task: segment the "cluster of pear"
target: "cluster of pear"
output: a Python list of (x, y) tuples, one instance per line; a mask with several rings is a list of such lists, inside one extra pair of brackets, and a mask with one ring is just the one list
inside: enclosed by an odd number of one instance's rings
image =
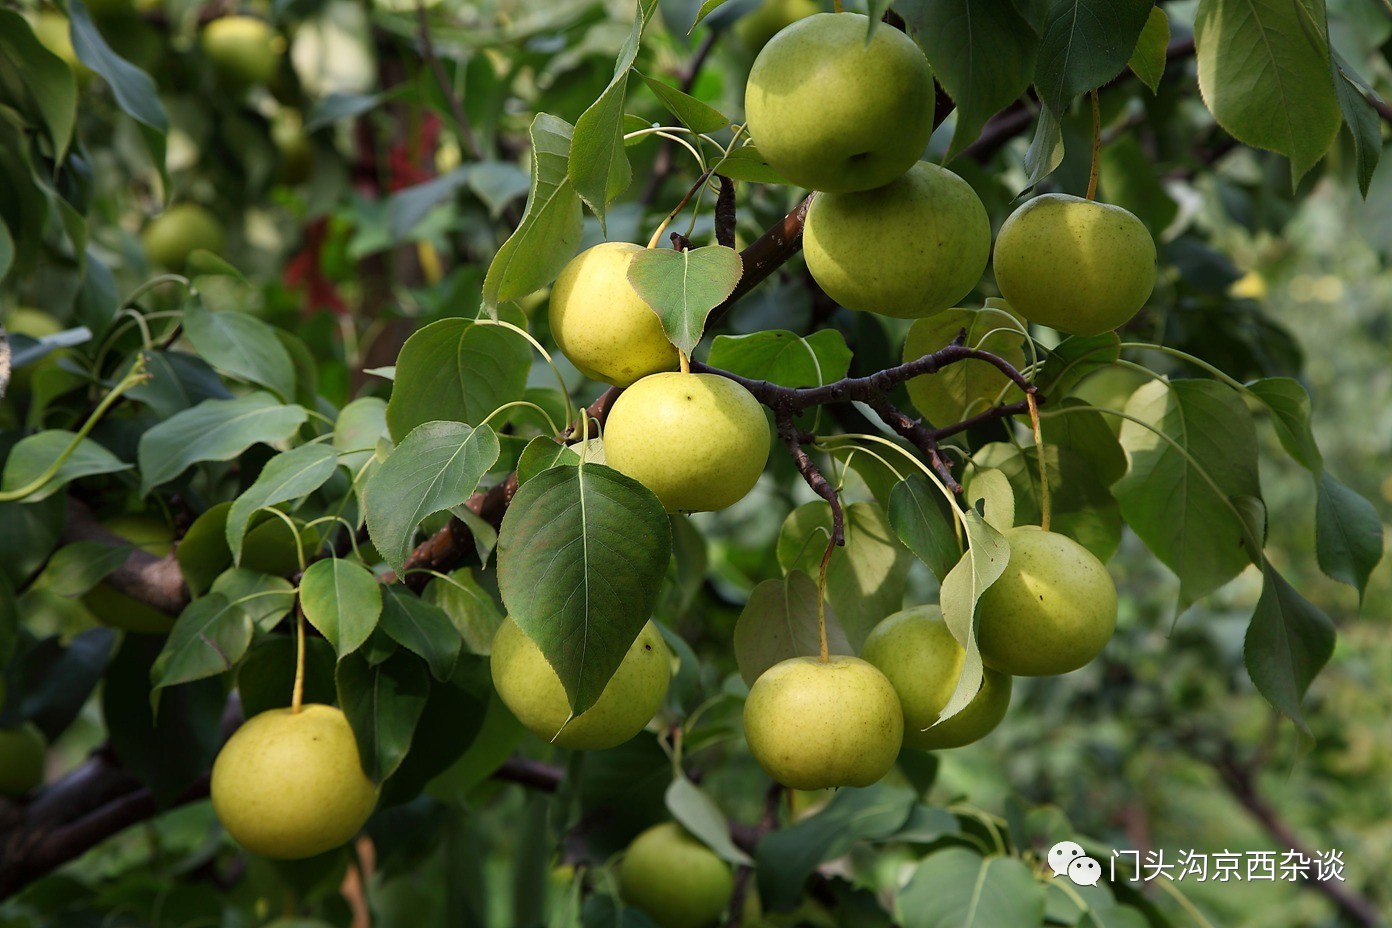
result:
[(1116, 590), (1103, 564), (1074, 539), (1033, 526), (1019, 526), (1004, 532), (1012, 552), (1004, 572), (979, 600), (977, 638), (984, 669), (981, 687), (964, 709), (939, 723), (962, 671), (966, 653), (948, 628), (937, 605), (917, 606), (887, 617), (870, 632), (859, 657), (836, 655), (824, 662), (814, 657), (791, 658), (775, 665), (756, 679), (744, 708), (745, 735), (752, 754), (770, 776), (788, 787), (808, 790), (873, 784), (890, 771), (903, 745), (926, 750), (954, 748), (976, 741), (993, 730), (1004, 717), (1011, 695), (1012, 677), (1063, 674), (1086, 665), (1102, 651), (1114, 631), (1117, 612)]
[[(827, 294), (845, 308), (904, 318), (922, 318), (952, 307), (977, 285), (991, 255), (991, 225), (981, 200), (966, 182), (948, 170), (920, 160), (933, 131), (934, 88), (929, 64), (916, 44), (903, 33), (885, 25), (866, 43), (867, 17), (853, 13), (818, 13), (793, 22), (768, 41), (753, 63), (745, 93), (747, 127), (763, 158), (792, 183), (816, 191), (805, 222), (803, 249), (809, 272)], [(1071, 196), (1054, 194), (1032, 198), (1005, 221), (995, 242), (995, 278), (1005, 300), (1026, 319), (1073, 334), (1092, 335), (1114, 329), (1134, 316), (1150, 295), (1156, 276), (1156, 249), (1149, 232), (1136, 216), (1121, 208)]]
[(680, 356), (663, 330), (659, 317), (628, 281), (629, 263), (644, 247), (631, 243), (605, 242), (586, 250), (569, 262), (553, 285), (549, 306), (550, 332), (564, 355), (587, 377), (625, 388), (608, 413), (603, 442), (606, 464), (647, 486), (669, 512), (709, 511), (727, 508), (750, 492), (766, 465), (771, 442), (769, 426), (761, 406), (745, 388), (722, 376), (677, 371)]

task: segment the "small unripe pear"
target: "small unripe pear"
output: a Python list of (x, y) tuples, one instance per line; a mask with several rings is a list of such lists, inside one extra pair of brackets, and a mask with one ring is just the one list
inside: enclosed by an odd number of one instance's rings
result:
[(606, 464), (645, 485), (669, 512), (715, 511), (736, 503), (752, 489), (766, 466), (771, 444), (770, 431), (762, 407), (744, 387), (727, 378), (713, 374), (658, 373), (642, 379), (623, 392), (611, 407), (604, 430)]
[(715, 928), (733, 896), (733, 879), (729, 865), (674, 821), (652, 827), (639, 834), (629, 846), (618, 868), (620, 894), (624, 901), (648, 914), (660, 928)]
[(558, 275), (550, 295), (549, 320), (552, 336), (567, 358), (587, 377), (625, 388), (646, 375), (678, 369), (678, 352), (666, 336), (658, 316), (629, 283), (627, 276), (632, 257), (645, 249), (640, 245), (624, 242), (604, 242), (575, 256)]
[(373, 811), (377, 798), (376, 788), (363, 772), (353, 731), (342, 711), (326, 705), (308, 704), (297, 713), (288, 708), (268, 710), (246, 721), (225, 744), (213, 765), (210, 794), (217, 817), (230, 835), (247, 850), (272, 859), (296, 859), (314, 856), (342, 845), (356, 835)]
[(268, 23), (251, 16), (232, 15), (214, 19), (205, 26), (201, 38), (202, 49), (224, 79), (238, 86), (265, 83), (275, 75), (278, 63), (280, 41)]
[(602, 750), (622, 743), (639, 734), (660, 708), (670, 683), (672, 655), (656, 626), (650, 621), (641, 630), (595, 705), (573, 718), (562, 682), (538, 646), (510, 616), (501, 624), (493, 640), (490, 659), (493, 683), (500, 697), (521, 723), (540, 738), (565, 748), (577, 750)]
[(786, 659), (765, 671), (752, 686), (743, 713), (746, 739), (754, 757), (772, 778), (790, 788), (803, 790), (872, 785), (892, 769), (903, 740), (903, 717), (898, 695), (884, 674), (863, 659), (835, 654), (825, 663), (813, 656)]
[(862, 657), (882, 671), (897, 691), (904, 714), (904, 744), (926, 750), (953, 748), (977, 741), (995, 728), (1003, 718), (1008, 707), (1012, 688), (1011, 676), (986, 667), (979, 692), (965, 708), (941, 724), (937, 721), (957, 685), (966, 653), (950, 632), (937, 605), (923, 605), (896, 613), (883, 620), (869, 633), (862, 650)]
[(0, 796), (21, 797), (42, 784), (44, 776), (44, 762), (48, 743), (41, 731), (30, 722), (15, 728), (0, 730)]
[(1099, 655), (1114, 632), (1117, 615), (1117, 590), (1105, 566), (1085, 547), (1065, 535), (1044, 531), (1036, 526), (1018, 526), (1003, 533), (1010, 546), (1010, 558), (1002, 575), (984, 592), (980, 600), (977, 639), (984, 664), (1016, 677), (1062, 674), (1080, 668)]
[(1080, 336), (1096, 335), (1122, 326), (1141, 309), (1153, 290), (1157, 275), (1155, 243), (1145, 225), (1133, 214), (1120, 207), (1062, 194), (1047, 194), (1031, 199), (1009, 216), (998, 232), (993, 262), (997, 285), (1013, 309), (1030, 321)]
[(181, 203), (170, 207), (147, 224), (141, 234), (142, 243), (149, 258), (155, 263), (176, 271), (182, 271), (189, 257), (195, 250), (204, 249), (215, 253), (221, 251), (224, 242), (222, 226), (214, 216), (202, 206), (192, 203)]

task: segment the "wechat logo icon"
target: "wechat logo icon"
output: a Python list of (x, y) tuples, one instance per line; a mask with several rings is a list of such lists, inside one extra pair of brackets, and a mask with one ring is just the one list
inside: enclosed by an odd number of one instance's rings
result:
[(1084, 849), (1077, 842), (1063, 841), (1052, 846), (1047, 856), (1048, 862), (1055, 876), (1067, 876), (1074, 884), (1082, 886), (1092, 886), (1097, 884), (1102, 877), (1100, 864), (1093, 858), (1086, 856)]

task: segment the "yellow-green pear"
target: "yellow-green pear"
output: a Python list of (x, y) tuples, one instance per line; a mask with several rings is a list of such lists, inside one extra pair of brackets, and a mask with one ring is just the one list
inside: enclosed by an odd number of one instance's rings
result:
[(276, 74), (281, 41), (268, 23), (255, 17), (238, 15), (215, 18), (204, 27), (201, 37), (201, 48), (225, 81), (238, 86), (266, 83)]
[(735, 24), (734, 31), (740, 42), (749, 53), (756, 55), (780, 31), (797, 20), (822, 12), (822, 7), (814, 0), (763, 0), (757, 6), (739, 18)]
[(274, 859), (298, 859), (320, 854), (346, 843), (356, 835), (373, 811), (378, 793), (363, 771), (355, 738), (343, 712), (327, 705), (308, 704), (297, 713), (289, 708), (272, 709), (247, 720), (229, 739), (216, 758), (211, 775), (211, 795), (214, 811), (227, 832), (248, 851)]
[(993, 261), (996, 280), (1003, 296), (1015, 310), (1030, 321), (1080, 336), (1096, 335), (1117, 328), (1131, 319), (1144, 305), (1156, 284), (1156, 246), (1147, 228), (1135, 215), (1120, 207), (1062, 194), (1048, 194), (1033, 198), (1009, 216), (998, 232)]
[[(173, 627), (175, 617), (155, 609), (146, 603), (119, 591), (103, 580), (82, 596), (82, 603), (101, 624), (134, 632), (148, 634), (165, 634)], [(129, 541), (155, 557), (164, 557), (171, 552), (173, 540), (173, 530), (163, 519), (143, 514), (127, 514), (104, 519), (102, 524), (107, 530)]]
[(667, 822), (649, 828), (636, 837), (626, 851), (618, 868), (620, 895), (626, 903), (643, 911), (661, 928), (715, 928), (733, 896), (733, 879), (730, 866), (676, 822)]
[[(1138, 389), (1153, 378), (1135, 369), (1117, 366), (1109, 366), (1087, 375), (1073, 389), (1068, 395), (1079, 398), (1096, 407), (1123, 411), (1131, 395)], [(1103, 414), (1103, 418), (1113, 433), (1119, 435), (1121, 425), (1125, 420), (1119, 416)]]
[(846, 308), (904, 318), (917, 318), (935, 314), (954, 305), (977, 285), (986, 266), (991, 246), (989, 218), (981, 201), (972, 188), (955, 173), (921, 160), (901, 177), (877, 189), (845, 193), (824, 193), (814, 197), (805, 221), (803, 249), (809, 272), (827, 294)]
[(586, 250), (571, 260), (557, 277), (550, 296), (549, 319), (553, 338), (567, 358), (587, 377), (625, 388), (646, 375), (678, 369), (678, 353), (663, 330), (659, 317), (628, 282), (628, 269), (633, 256), (643, 251), (643, 246), (625, 242), (605, 242)]
[(1062, 534), (1044, 531), (1037, 526), (1018, 526), (1003, 533), (1010, 546), (1010, 558), (1002, 575), (986, 590), (979, 601), (978, 642), (983, 662), (989, 667), (1018, 677), (1061, 674), (1080, 668), (1098, 656), (1112, 636), (1117, 618), (1117, 597), (1114, 583), (1101, 561), (1079, 543)]
[(953, 748), (975, 742), (993, 730), (1005, 716), (1010, 700), (1013, 679), (1008, 675), (986, 667), (980, 691), (963, 710), (940, 724), (935, 724), (957, 685), (966, 652), (952, 635), (937, 605), (922, 605), (896, 613), (881, 621), (869, 634), (862, 650), (862, 658), (882, 671), (896, 690), (904, 715), (904, 744), (926, 750)]
[(884, 674), (863, 659), (835, 654), (826, 663), (815, 657), (787, 658), (764, 672), (751, 688), (743, 713), (746, 740), (755, 759), (772, 778), (789, 788), (805, 790), (871, 785), (890, 771), (902, 746), (904, 721), (898, 695)]
[(182, 271), (192, 251), (203, 249), (217, 253), (222, 249), (224, 241), (222, 225), (207, 209), (195, 203), (181, 203), (170, 207), (147, 224), (141, 234), (142, 243), (150, 261), (176, 271)]
[(767, 464), (771, 441), (769, 427), (761, 406), (743, 386), (715, 374), (659, 373), (642, 379), (625, 390), (613, 404), (605, 426), (603, 443), (607, 465), (638, 481), (654, 493), (669, 512), (713, 511), (728, 507), (743, 498), (753, 487)]
[(42, 784), (47, 741), (41, 731), (31, 723), (26, 723), (15, 728), (0, 729), (0, 795), (16, 798), (23, 796)]
[(494, 635), (490, 659), (492, 679), (499, 696), (520, 722), (541, 739), (572, 750), (603, 750), (620, 744), (640, 733), (662, 705), (670, 682), (672, 655), (656, 626), (650, 620), (641, 630), (595, 704), (574, 718), (561, 680), (538, 646), (509, 616)]
[(819, 13), (794, 22), (771, 39), (755, 59), (746, 84), (745, 105), (747, 128), (761, 156), (792, 184), (818, 191), (843, 192), (881, 187), (903, 174), (921, 158), (933, 129), (934, 90), (930, 67), (918, 45), (896, 28), (878, 28), (867, 45), (868, 17), (855, 13)]

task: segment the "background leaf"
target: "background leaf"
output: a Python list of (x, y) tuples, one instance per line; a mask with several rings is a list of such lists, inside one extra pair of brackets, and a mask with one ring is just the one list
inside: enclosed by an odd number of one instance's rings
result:
[(475, 429), (461, 422), (435, 421), (416, 426), (372, 476), (363, 496), (368, 529), (379, 552), (398, 573), (402, 573), (418, 526), (427, 516), (465, 503), (501, 453), (496, 434), (487, 425)]
[(896, 910), (904, 928), (988, 928), (992, 926), (1041, 924), (1044, 913), (1044, 884), (1037, 881), (1027, 865), (1017, 858), (999, 856), (983, 857), (968, 848), (949, 847), (930, 855), (921, 862), (896, 901)]
[(381, 663), (372, 666), (357, 652), (339, 661), (336, 674), (339, 701), (355, 735), (364, 772), (375, 783), (381, 783), (397, 769), (409, 750), (417, 723), (424, 709), (430, 688), (429, 676), (419, 660), (406, 652), (399, 652)]
[(1050, 6), (1038, 53), (1035, 82), (1042, 99), (1055, 114), (1064, 114), (1075, 96), (1100, 86), (1117, 75), (1130, 59), (1153, 6), (1151, 0), (1054, 0)]
[(565, 120), (542, 113), (533, 120), (530, 131), (530, 147), (532, 160), (531, 187), (522, 221), (499, 249), (489, 266), (483, 286), (483, 302), (496, 317), (496, 307), (501, 302), (527, 295), (551, 281), (575, 253), (583, 232), (581, 201), (566, 172), (573, 129)]
[(1268, 561), (1262, 560), (1263, 588), (1244, 641), (1244, 660), (1252, 681), (1271, 704), (1291, 718), (1304, 732), (1309, 732), (1300, 704), (1312, 680), (1333, 653), (1335, 638), (1334, 626), (1326, 615), (1297, 592)]
[(332, 448), (322, 444), (307, 444), (277, 455), (267, 463), (253, 484), (234, 501), (228, 513), (225, 530), (228, 546), (234, 557), (234, 563), (240, 562), (242, 544), (252, 515), (259, 509), (298, 499), (313, 492), (323, 485), (332, 475), (337, 465), (337, 454)]
[[(753, 590), (735, 625), (733, 640), (734, 653), (742, 679), (751, 686), (764, 671), (784, 660), (800, 656), (816, 656), (821, 653), (817, 617), (818, 590), (816, 581), (802, 570), (792, 570), (782, 579), (764, 580)], [(829, 653), (855, 655), (829, 603), (824, 609)]]
[(415, 427), (431, 421), (448, 420), (477, 425), (500, 406), (523, 398), (532, 349), (522, 336), (501, 326), (476, 323), (467, 319), (449, 318), (425, 326), (413, 333), (400, 352), (386, 416), (392, 439), (400, 443)]
[(156, 425), (141, 436), (138, 453), (142, 497), (153, 488), (173, 479), (193, 464), (206, 461), (226, 461), (237, 457), (254, 444), (279, 442), (290, 438), (307, 419), (307, 411), (298, 405), (282, 405), (270, 393), (258, 392), (229, 400), (207, 400)]

